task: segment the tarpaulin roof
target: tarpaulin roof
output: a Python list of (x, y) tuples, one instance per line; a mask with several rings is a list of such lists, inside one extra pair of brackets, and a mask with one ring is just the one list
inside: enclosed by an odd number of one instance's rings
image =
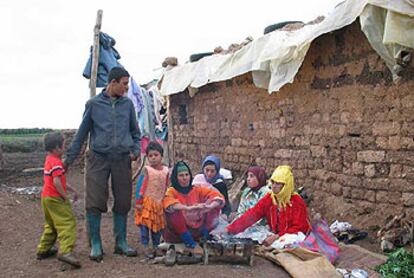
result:
[[(368, 24), (363, 30), (374, 49), (386, 60), (386, 55), (390, 56), (389, 49), (380, 49), (374, 45), (376, 41), (383, 42), (382, 37), (378, 40), (379, 32), (371, 32), (373, 24), (377, 24), (376, 20), (365, 20), (371, 16), (368, 14), (362, 15), (367, 7), (373, 6), (409, 17), (408, 21), (414, 22), (414, 0), (395, 0), (391, 1), (379, 0), (346, 0), (336, 6), (332, 12), (326, 16), (324, 20), (316, 24), (308, 24), (299, 29), (292, 31), (274, 31), (254, 40), (236, 52), (228, 54), (219, 54), (206, 57), (194, 63), (190, 63), (175, 67), (165, 72), (162, 79), (161, 88), (161, 94), (167, 96), (181, 92), (188, 88), (199, 88), (209, 83), (227, 80), (252, 71), (253, 81), (257, 87), (267, 89), (269, 93), (275, 92), (288, 83), (292, 83), (294, 78), (303, 62), (312, 41), (323, 34), (340, 29), (354, 22), (358, 16), (364, 16), (365, 21), (360, 24)], [(388, 67), (393, 67), (393, 58), (387, 62)], [(411, 31), (411, 42), (414, 37), (414, 27)]]

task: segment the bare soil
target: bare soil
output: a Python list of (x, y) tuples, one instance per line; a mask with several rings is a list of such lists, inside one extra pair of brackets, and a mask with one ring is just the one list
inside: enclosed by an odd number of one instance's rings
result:
[[(129, 244), (138, 250), (139, 254), (138, 258), (129, 258), (113, 254), (112, 218), (111, 213), (103, 214), (101, 235), (103, 239), (103, 245), (105, 254), (103, 262), (99, 263), (93, 262), (88, 259), (89, 249), (86, 238), (83, 204), (83, 175), (79, 169), (72, 169), (68, 174), (68, 181), (81, 192), (80, 200), (74, 204), (74, 210), (78, 223), (78, 239), (75, 251), (82, 264), (82, 269), (68, 269), (62, 268), (62, 264), (55, 258), (39, 261), (35, 259), (36, 247), (43, 229), (43, 217), (40, 205), (40, 199), (3, 192), (0, 192), (0, 265), (1, 277), (59, 277), (69, 275), (73, 277), (91, 277), (95, 276), (106, 277), (187, 277), (193, 276), (200, 277), (254, 277), (258, 275), (262, 277), (290, 277), (283, 269), (264, 259), (256, 257), (253, 268), (247, 265), (218, 261), (208, 265), (176, 265), (172, 267), (167, 267), (163, 265), (150, 265), (144, 261), (143, 249), (139, 243), (139, 231), (133, 222), (132, 213), (130, 213), (128, 235)], [(14, 179), (8, 178), (8, 184), (16, 186), (41, 185), (41, 177), (37, 175), (27, 176), (18, 176)], [(110, 209), (110, 200), (108, 205)]]

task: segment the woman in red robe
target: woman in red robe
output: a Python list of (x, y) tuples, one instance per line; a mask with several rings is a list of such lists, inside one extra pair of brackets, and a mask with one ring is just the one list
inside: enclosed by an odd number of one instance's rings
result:
[(306, 205), (302, 198), (294, 190), (294, 179), (290, 166), (280, 166), (275, 169), (270, 179), (272, 186), (272, 192), (262, 198), (254, 207), (250, 209), (226, 228), (227, 234), (238, 234), (255, 223), (262, 218), (266, 218), (268, 224), (274, 235), (269, 236), (264, 242), (265, 245), (270, 245), (281, 236), (285, 234), (295, 234), (299, 232), (306, 234), (310, 229)]

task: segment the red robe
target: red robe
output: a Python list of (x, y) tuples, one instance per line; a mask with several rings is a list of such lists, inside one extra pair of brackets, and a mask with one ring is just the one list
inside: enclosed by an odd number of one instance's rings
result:
[(227, 227), (228, 232), (231, 234), (236, 234), (243, 231), (264, 217), (266, 217), (267, 222), (273, 232), (281, 236), (287, 233), (291, 234), (301, 232), (305, 234), (311, 229), (309, 224), (306, 205), (302, 198), (298, 195), (293, 195), (290, 200), (291, 204), (288, 204), (285, 209), (281, 208), (278, 211), (278, 206), (273, 204), (272, 199), (270, 194), (267, 194), (253, 207)]

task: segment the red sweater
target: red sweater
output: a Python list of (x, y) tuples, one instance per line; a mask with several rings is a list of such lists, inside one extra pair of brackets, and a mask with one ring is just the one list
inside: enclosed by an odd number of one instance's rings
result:
[(293, 195), (290, 200), (291, 206), (287, 205), (285, 209), (281, 208), (278, 212), (278, 206), (273, 204), (272, 199), (270, 194), (267, 194), (253, 207), (227, 227), (228, 232), (231, 234), (236, 234), (243, 231), (264, 217), (266, 217), (267, 222), (273, 232), (281, 236), (287, 233), (295, 233), (302, 232), (305, 234), (310, 231), (310, 227), (308, 219), (306, 205), (303, 200), (299, 195)]

